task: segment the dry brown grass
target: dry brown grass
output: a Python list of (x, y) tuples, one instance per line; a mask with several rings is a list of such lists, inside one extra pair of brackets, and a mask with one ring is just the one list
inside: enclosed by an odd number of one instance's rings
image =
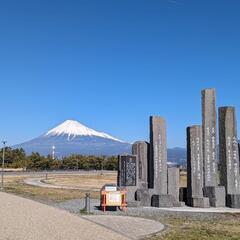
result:
[(181, 240), (185, 239), (192, 240), (240, 240), (240, 215), (234, 213), (233, 216), (228, 216), (227, 214), (221, 216), (220, 219), (204, 220), (196, 220), (189, 218), (171, 218), (161, 221), (163, 223), (167, 225), (168, 227), (166, 231), (158, 235), (152, 236), (146, 240)]
[(91, 198), (99, 198), (99, 192), (101, 187), (106, 183), (113, 183), (116, 179), (116, 174), (107, 174), (105, 175), (53, 175), (50, 179), (45, 181), (52, 182), (56, 184), (62, 184), (68, 186), (76, 186), (82, 188), (81, 190), (63, 189), (45, 188), (28, 185), (24, 183), (24, 179), (28, 178), (30, 176), (5, 176), (5, 191), (7, 192), (16, 194), (21, 196), (43, 201), (50, 202), (48, 201), (55, 202), (59, 202), (72, 199), (77, 199), (85, 197), (85, 193), (91, 193)]
[(80, 188), (87, 191), (91, 190), (94, 191), (99, 191), (103, 185), (107, 184), (108, 183), (115, 183), (116, 185), (117, 180), (117, 176), (116, 172), (111, 174), (107, 174), (101, 175), (102, 174), (94, 175), (73, 175), (55, 176), (48, 179), (49, 180), (44, 180), (45, 183), (47, 183), (64, 187), (75, 187)]
[(180, 186), (181, 187), (187, 187), (187, 173), (183, 171), (181, 171), (180, 174), (180, 184), (179, 182)]
[[(70, 174), (62, 175), (53, 175), (49, 174), (47, 180), (43, 181), (47, 183), (64, 187), (76, 187), (82, 190), (63, 189), (59, 189), (38, 187), (28, 185), (24, 183), (24, 179), (29, 178), (29, 175), (19, 175), (5, 176), (5, 191), (11, 193), (17, 194), (22, 196), (44, 201), (51, 201), (58, 202), (72, 199), (76, 199), (84, 197), (86, 192), (90, 192), (93, 198), (99, 198), (99, 192), (101, 188), (104, 184), (111, 183), (116, 183), (117, 179), (117, 173), (110, 173), (106, 174), (89, 174), (81, 175), (77, 174), (69, 175)], [(186, 186), (186, 175), (181, 173), (180, 180), (180, 186)]]

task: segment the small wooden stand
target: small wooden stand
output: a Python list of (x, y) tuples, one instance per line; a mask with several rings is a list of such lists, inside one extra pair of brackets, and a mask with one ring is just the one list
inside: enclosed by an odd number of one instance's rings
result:
[(122, 211), (126, 211), (127, 204), (126, 201), (126, 191), (124, 190), (120, 190), (122, 191), (118, 191), (121, 195), (121, 202), (119, 203), (114, 204), (112, 201), (111, 204), (108, 204), (107, 201), (107, 196), (108, 194), (112, 194), (114, 192), (101, 191), (101, 208), (104, 212), (106, 211), (106, 207), (110, 206), (114, 206), (119, 207)]

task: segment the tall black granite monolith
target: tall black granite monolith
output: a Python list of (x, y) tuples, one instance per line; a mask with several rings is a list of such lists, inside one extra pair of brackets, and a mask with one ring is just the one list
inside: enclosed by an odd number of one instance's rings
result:
[(190, 205), (194, 207), (208, 207), (209, 205), (209, 199), (203, 197), (203, 166), (202, 143), (202, 127), (198, 125), (193, 125), (195, 126), (188, 127), (187, 130), (187, 185), (188, 205)]
[(240, 187), (239, 164), (239, 152), (237, 134), (237, 126), (235, 108), (228, 106), (226, 107), (219, 107), (219, 148), (220, 170), (220, 181), (223, 186), (225, 186), (226, 194), (226, 205), (229, 207), (240, 208)]
[(161, 117), (155, 116), (151, 116), (150, 119), (150, 149), (149, 168), (149, 172), (148, 176), (149, 176), (148, 182), (149, 184), (149, 188), (152, 188), (154, 193), (157, 194), (167, 194), (167, 158), (166, 135), (166, 125), (165, 120)]

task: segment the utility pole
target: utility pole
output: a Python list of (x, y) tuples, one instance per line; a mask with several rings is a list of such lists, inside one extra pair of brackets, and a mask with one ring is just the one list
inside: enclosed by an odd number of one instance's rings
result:
[(55, 160), (55, 146), (53, 144), (52, 149), (52, 160)]
[(6, 141), (2, 141), (3, 145), (2, 160), (2, 164), (1, 179), (1, 190), (5, 189), (4, 188), (4, 171), (5, 157), (5, 149)]

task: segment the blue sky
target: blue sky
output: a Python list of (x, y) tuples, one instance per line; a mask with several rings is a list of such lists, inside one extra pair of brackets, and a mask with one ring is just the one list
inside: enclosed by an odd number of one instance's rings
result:
[(185, 128), (189, 125), (201, 123), (201, 111), (200, 92), (202, 88), (213, 87), (217, 88), (217, 105), (235, 105), (240, 117), (240, 1), (236, 0), (81, 0), (47, 0), (35, 1), (1, 0), (0, 5), (0, 74), (1, 88), (0, 99), (1, 105), (0, 138), (7, 140), (10, 145), (34, 138), (67, 119), (75, 119), (88, 126), (130, 142), (140, 139), (148, 139), (149, 124), (149, 115), (161, 115), (167, 119), (168, 147), (185, 146)]

